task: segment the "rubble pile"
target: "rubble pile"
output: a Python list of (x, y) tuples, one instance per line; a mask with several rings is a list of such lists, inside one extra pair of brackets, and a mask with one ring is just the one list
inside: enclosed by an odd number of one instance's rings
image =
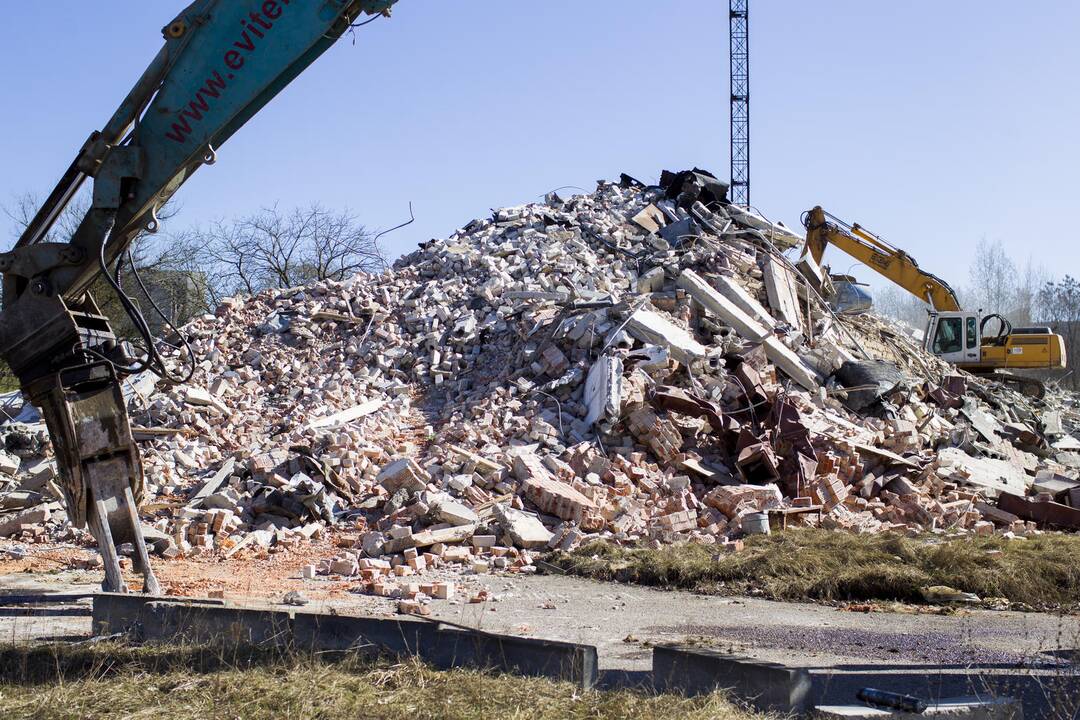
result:
[[(734, 550), (743, 535), (797, 525), (875, 532), (1027, 535), (1039, 527), (1080, 528), (1080, 444), (1071, 434), (1080, 424), (1075, 398), (1056, 391), (1036, 402), (999, 383), (960, 372), (931, 355), (903, 328), (872, 315), (840, 315), (828, 271), (790, 252), (802, 243), (800, 234), (726, 202), (726, 187), (706, 172), (664, 173), (660, 187), (648, 187), (627, 176), (587, 194), (499, 210), (403, 258), (387, 273), (233, 299), (184, 328), (196, 354), (196, 373), (188, 385), (159, 390), (150, 376), (128, 380), (134, 423), (143, 448), (156, 547), (165, 555), (284, 551), (335, 526), (355, 540), (312, 571), (357, 578), (369, 592), (421, 599), (428, 594), (402, 578), (438, 566), (529, 571), (536, 553), (602, 538), (623, 543), (692, 541)], [(0, 460), (0, 473), (13, 477), (0, 509), (60, 516), (39, 463), (25, 469)], [(48, 537), (39, 516), (0, 515), (0, 534), (26, 540)], [(8, 426), (8, 447), (16, 447), (35, 425)]]

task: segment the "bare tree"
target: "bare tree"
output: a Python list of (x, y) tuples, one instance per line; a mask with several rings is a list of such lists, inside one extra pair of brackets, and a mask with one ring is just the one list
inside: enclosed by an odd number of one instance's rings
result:
[(1000, 241), (989, 242), (984, 237), (977, 245), (970, 271), (970, 286), (969, 293), (975, 306), (966, 309), (975, 310), (982, 310), (984, 314), (996, 313), (1008, 317), (1015, 308), (1018, 282), (1016, 266), (1006, 252)]
[(297, 208), (284, 213), (275, 206), (238, 220), (217, 222), (205, 230), (195, 230), (178, 239), (177, 243), (196, 248), (204, 257), (210, 295), (215, 302), (226, 296), (238, 294), (254, 294), (269, 288), (288, 288), (325, 280), (341, 280), (360, 272), (377, 272), (387, 268), (387, 262), (373, 236), (350, 211), (334, 212), (315, 203), (307, 208)]
[[(1052, 329), (1063, 337), (1067, 357), (1070, 363), (1080, 355), (1080, 282), (1067, 274), (1061, 281), (1047, 282), (1038, 294), (1039, 320), (1050, 325)], [(1070, 372), (1062, 382), (1074, 389), (1080, 388), (1080, 376)]]
[(1029, 257), (1016, 282), (1014, 305), (1009, 319), (1017, 326), (1026, 326), (1036, 321), (1042, 314), (1040, 306), (1041, 291), (1050, 281), (1050, 275), (1044, 266), (1034, 264), (1033, 259)]
[[(51, 229), (43, 239), (43, 242), (67, 242), (74, 234), (90, 206), (90, 198), (88, 192), (82, 192), (74, 198), (59, 216)], [(32, 222), (41, 204), (40, 200), (34, 193), (27, 191), (2, 208), (3, 213), (14, 223), (17, 233), (21, 234)], [(19, 237), (12, 237), (7, 244), (8, 248), (13, 247)]]
[[(193, 247), (143, 233), (135, 238), (123, 260), (124, 291), (135, 299), (154, 334), (162, 331), (164, 322), (151, 307), (156, 304), (172, 324), (179, 325), (207, 309), (206, 281), (201, 277)], [(139, 336), (137, 329), (125, 311), (114, 290), (102, 277), (91, 286), (91, 292), (103, 313), (109, 318), (114, 330), (119, 337), (131, 339)], [(73, 199), (59, 216), (44, 241), (62, 243), (71, 239), (90, 206), (90, 192), (84, 191)], [(32, 221), (40, 205), (36, 196), (28, 191), (3, 208), (4, 214), (14, 223), (17, 233), (21, 233)], [(178, 212), (167, 205), (158, 215), (162, 222), (171, 218)], [(138, 271), (139, 279), (133, 278), (134, 270)], [(18, 239), (11, 238), (9, 248)]]
[(880, 314), (893, 319), (901, 321), (917, 329), (921, 330), (925, 328), (927, 319), (927, 311), (931, 308), (928, 304), (898, 286), (890, 285), (874, 293), (874, 307)]

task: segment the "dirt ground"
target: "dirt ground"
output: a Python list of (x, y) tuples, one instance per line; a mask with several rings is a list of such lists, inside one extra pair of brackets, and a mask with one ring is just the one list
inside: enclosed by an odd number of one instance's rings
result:
[[(1035, 665), (1077, 653), (1080, 646), (1080, 620), (1077, 616), (973, 610), (952, 610), (884, 604), (832, 605), (776, 602), (746, 597), (719, 597), (598, 582), (573, 577), (542, 575), (484, 574), (442, 569), (414, 578), (419, 582), (450, 580), (458, 586), (453, 600), (432, 602), (433, 618), (490, 631), (597, 645), (603, 668), (631, 671), (647, 666), (651, 644), (691, 641), (770, 661), (828, 666), (855, 662), (902, 662), (908, 665)], [(155, 570), (168, 596), (205, 597), (222, 593), (229, 602), (278, 605), (288, 591), (297, 590), (310, 601), (305, 610), (385, 615), (396, 614), (396, 600), (360, 594), (358, 582), (333, 578), (301, 579), (300, 568), (334, 553), (330, 541), (324, 541), (290, 552), (225, 560), (209, 557), (155, 562)], [(28, 558), (0, 560), (0, 594), (94, 592), (101, 580), (100, 569), (76, 569), (91, 555), (82, 548), (34, 549)], [(11, 612), (0, 615), (0, 639), (24, 639), (90, 631), (87, 617), (69, 613), (62, 633), (53, 633), (49, 623), (58, 617)], [(127, 572), (130, 588), (139, 590), (139, 578)], [(486, 590), (486, 599), (473, 603)]]

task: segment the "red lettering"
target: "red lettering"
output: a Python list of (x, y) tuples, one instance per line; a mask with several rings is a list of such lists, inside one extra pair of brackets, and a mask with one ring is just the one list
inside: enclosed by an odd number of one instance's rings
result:
[(200, 91), (211, 97), (217, 99), (220, 95), (220, 91), (225, 89), (226, 83), (222, 78), (219, 72), (215, 71), (212, 77), (208, 79), (205, 85)]
[(187, 116), (196, 121), (202, 120), (202, 113), (209, 110), (209, 106), (207, 102), (202, 96), (204, 90), (201, 90), (196, 93), (195, 99), (189, 104), (189, 108), (181, 111), (182, 116)]
[[(260, 28), (268, 31), (275, 27), (273, 21), (282, 17), (285, 7), (291, 6), (293, 0), (265, 0), (261, 5), (262, 14), (255, 12), (249, 13), (250, 22), (246, 20), (240, 20), (243, 29), (240, 38), (232, 43), (235, 49), (227, 49), (223, 56), (224, 65), (230, 70), (237, 71), (244, 67), (247, 59), (244, 54), (256, 52), (257, 46), (254, 38), (261, 39), (267, 37)], [(197, 91), (187, 107), (179, 112), (166, 137), (178, 143), (184, 143), (195, 133), (191, 123), (202, 121), (211, 108), (209, 99), (219, 99), (227, 88), (227, 80), (216, 70)], [(228, 80), (234, 79), (234, 75), (228, 73)]]
[(165, 135), (167, 138), (179, 143), (184, 143), (192, 131), (191, 125), (184, 117), (180, 117), (177, 122), (172, 125), (172, 132), (167, 132)]
[(255, 49), (255, 44), (246, 31), (242, 35), (244, 42), (239, 42), (241, 41), (234, 42), (234, 46), (243, 50), (247, 50), (249, 52), (253, 52)]
[(260, 26), (265, 29), (270, 29), (273, 27), (272, 23), (266, 22), (259, 14), (255, 12), (251, 12), (248, 16)]
[(192, 127), (187, 118), (197, 122), (203, 119), (203, 114), (209, 111), (210, 107), (206, 97), (216, 99), (220, 97), (221, 93), (226, 87), (226, 82), (216, 70), (212, 77), (208, 78), (205, 84), (196, 94), (194, 100), (190, 102), (188, 108), (181, 111), (178, 121), (172, 125), (172, 132), (166, 133), (166, 137), (180, 143), (185, 142), (188, 136), (192, 134)]

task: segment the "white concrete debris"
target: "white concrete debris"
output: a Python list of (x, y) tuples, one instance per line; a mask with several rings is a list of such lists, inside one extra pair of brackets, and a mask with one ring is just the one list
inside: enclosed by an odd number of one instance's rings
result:
[[(800, 243), (797, 233), (716, 199), (718, 182), (699, 173), (665, 174), (662, 188), (646, 187), (627, 177), (584, 195), (497, 210), (443, 239), (425, 243), (385, 273), (234, 298), (184, 328), (198, 357), (195, 375), (186, 387), (153, 390), (143, 377), (129, 397), (153, 506), (170, 517), (154, 520), (165, 556), (287, 552), (333, 528), (340, 552), (315, 569), (361, 581), (367, 591), (415, 600), (454, 592), (401, 588), (410, 575), (434, 567), (529, 572), (534, 552), (572, 548), (587, 540), (726, 543), (743, 535), (742, 518), (766, 513), (772, 522), (869, 531), (968, 533), (989, 520), (1002, 532), (1032, 532), (1033, 524), (988, 502), (1000, 490), (1024, 493), (1023, 480), (1041, 472), (1072, 480), (1080, 467), (1077, 402), (1062, 394), (1051, 395), (1055, 447), (1045, 446), (1037, 406), (992, 383), (962, 374), (923, 352), (903, 333), (874, 317), (834, 317), (782, 252)], [(55, 539), (66, 532), (52, 473), (36, 463), (45, 453), (44, 426), (10, 424), (4, 428), (9, 455), (0, 455), (0, 529), (22, 542)], [(901, 381), (876, 385), (857, 413), (837, 370), (862, 368), (856, 357), (886, 360)], [(979, 462), (991, 457), (1016, 471), (1002, 484), (980, 482)], [(966, 403), (1000, 419), (975, 433)], [(815, 291), (826, 292), (827, 273), (810, 267)]]

